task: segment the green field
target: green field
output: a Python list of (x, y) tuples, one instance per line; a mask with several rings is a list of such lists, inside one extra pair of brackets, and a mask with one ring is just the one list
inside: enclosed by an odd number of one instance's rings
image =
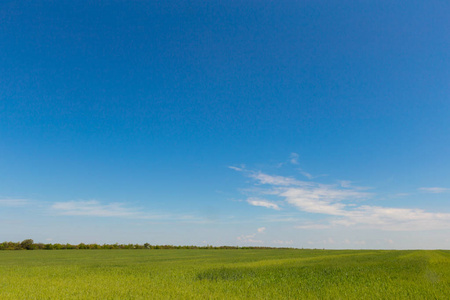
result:
[(450, 251), (406, 251), (296, 250), (284, 249), (240, 250), (75, 250), (45, 251), (0, 251), (0, 299), (450, 299)]

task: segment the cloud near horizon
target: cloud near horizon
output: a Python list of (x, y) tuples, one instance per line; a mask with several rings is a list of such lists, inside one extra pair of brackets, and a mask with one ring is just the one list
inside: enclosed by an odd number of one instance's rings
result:
[(241, 235), (236, 238), (238, 242), (245, 243), (263, 244), (264, 242), (260, 239), (256, 239), (256, 236), (259, 235), (263, 235), (265, 232), (266, 228), (265, 227), (262, 227), (258, 228), (256, 233), (250, 234), (244, 235), (246, 234)]
[[(324, 229), (339, 226), (377, 229), (394, 231), (447, 229), (450, 225), (450, 213), (435, 213), (416, 208), (398, 208), (359, 204), (373, 198), (375, 194), (367, 192), (367, 188), (350, 185), (350, 181), (341, 181), (341, 184), (329, 185), (311, 181), (307, 182), (300, 181), (292, 177), (274, 176), (260, 172), (250, 171), (242, 168), (238, 171), (255, 180), (255, 184), (267, 186), (267, 190), (259, 193), (271, 194), (281, 198), (284, 203), (303, 212), (314, 214), (319, 214), (327, 216), (326, 220), (321, 222), (296, 226), (296, 228)], [(273, 202), (250, 197), (247, 201), (250, 205), (272, 208)], [(443, 192), (442, 188), (426, 188), (425, 191), (437, 193)]]

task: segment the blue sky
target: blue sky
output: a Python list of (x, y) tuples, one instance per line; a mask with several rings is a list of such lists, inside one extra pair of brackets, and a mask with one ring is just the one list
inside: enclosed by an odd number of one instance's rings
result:
[(0, 6), (0, 241), (30, 238), (43, 242), (68, 242), (241, 245), (325, 248), (450, 248), (450, 83), (450, 4), (444, 1), (189, 1), (150, 2), (4, 1)]

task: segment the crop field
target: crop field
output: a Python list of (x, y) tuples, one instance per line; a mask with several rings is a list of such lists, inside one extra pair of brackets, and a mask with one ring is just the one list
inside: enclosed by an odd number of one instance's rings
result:
[(0, 251), (0, 299), (450, 299), (450, 251), (407, 251), (305, 250), (277, 249), (235, 250), (85, 250), (35, 251)]

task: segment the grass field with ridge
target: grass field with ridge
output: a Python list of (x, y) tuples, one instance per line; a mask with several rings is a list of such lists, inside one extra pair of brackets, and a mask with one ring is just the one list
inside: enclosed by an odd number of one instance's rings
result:
[(45, 251), (0, 251), (0, 299), (450, 299), (450, 251), (395, 251), (373, 250), (302, 250), (286, 249), (240, 250), (75, 250)]

